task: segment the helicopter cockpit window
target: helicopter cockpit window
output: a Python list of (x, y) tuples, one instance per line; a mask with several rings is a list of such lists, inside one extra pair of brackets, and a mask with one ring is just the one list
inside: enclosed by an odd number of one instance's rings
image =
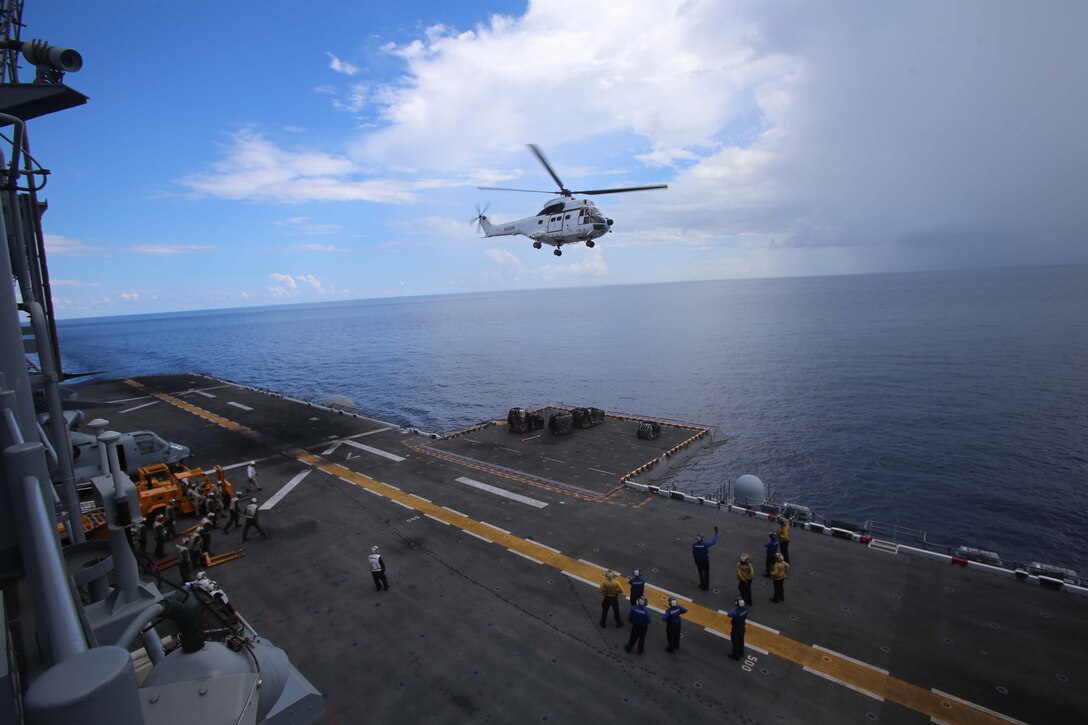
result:
[(561, 213), (564, 209), (564, 204), (561, 202), (560, 202), (547, 206), (539, 212), (538, 216), (546, 216)]

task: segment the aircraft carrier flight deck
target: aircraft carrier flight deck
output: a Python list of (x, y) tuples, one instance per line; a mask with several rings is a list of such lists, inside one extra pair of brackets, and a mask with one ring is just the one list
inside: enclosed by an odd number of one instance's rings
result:
[[(636, 437), (637, 420), (610, 413), (601, 425), (560, 437), (545, 429), (513, 434), (503, 419), (440, 437), (370, 418), (343, 413), (197, 374), (99, 382), (81, 391), (81, 398), (119, 402), (102, 413), (116, 431), (146, 428), (191, 447), (190, 468), (222, 466), (234, 487), (245, 488), (245, 464), (256, 461), (262, 525), (270, 536), (213, 533), (215, 553), (241, 549), (245, 556), (207, 570), (252, 628), (275, 641), (324, 696), (329, 722), (722, 722), (778, 723), (1077, 722), (1088, 712), (1087, 599), (1077, 594), (795, 528), (784, 603), (771, 603), (771, 580), (762, 577), (763, 545), (774, 525), (765, 518), (734, 513), (711, 502), (677, 501), (652, 489), (680, 467), (696, 464), (709, 445), (728, 445), (703, 426), (665, 422), (656, 441)], [(625, 652), (630, 625), (600, 627), (601, 599), (597, 587), (607, 569), (626, 577), (641, 568), (653, 617), (643, 654)], [(736, 560), (745, 551), (757, 566), (744, 660), (729, 660), (729, 610), (737, 596)], [(699, 590), (690, 546), (698, 533), (710, 539), (716, 524), (721, 536), (711, 551), (711, 591)], [(668, 654), (660, 612), (673, 595), (687, 608), (680, 651)], [(388, 568), (389, 591), (375, 591), (366, 560), (376, 544)], [(178, 581), (178, 569), (167, 568), (162, 576)]]

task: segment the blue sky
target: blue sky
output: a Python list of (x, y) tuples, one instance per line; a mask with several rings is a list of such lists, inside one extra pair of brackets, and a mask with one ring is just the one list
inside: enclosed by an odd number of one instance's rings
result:
[[(1075, 2), (678, 2), (278, 2), (27, 2), (23, 39), (39, 38), (80, 51), (85, 66), (65, 81), (91, 98), (87, 105), (30, 123), (31, 151), (52, 174), (44, 193), (51, 207), (43, 220), (57, 315), (74, 317), (455, 292), (726, 278), (835, 274), (1088, 262), (1088, 141), (1082, 129), (1088, 106), (1083, 74), (1088, 55), (1076, 31), (1088, 26), (1088, 4)], [(469, 223), (476, 203), (488, 203), (494, 221), (534, 214), (547, 196), (476, 190), (477, 184), (548, 189), (552, 183), (524, 146), (539, 143), (570, 189), (664, 182), (670, 189), (594, 198), (616, 225), (592, 250), (576, 245), (557, 258), (520, 237), (481, 238)]]

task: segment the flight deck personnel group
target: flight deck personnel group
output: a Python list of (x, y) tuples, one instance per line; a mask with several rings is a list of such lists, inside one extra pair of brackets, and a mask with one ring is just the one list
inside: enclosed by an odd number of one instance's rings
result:
[[(727, 613), (731, 621), (732, 660), (743, 659), (746, 623), (752, 600), (752, 583), (755, 576), (755, 568), (748, 553), (742, 553), (737, 562), (737, 575), (739, 598), (735, 600), (733, 609)], [(770, 533), (765, 547), (767, 556), (766, 574), (773, 580), (774, 594), (771, 601), (778, 603), (784, 601), (784, 581), (790, 565), (787, 560), (790, 523), (787, 519), (780, 518), (777, 532)], [(645, 592), (646, 582), (638, 568), (627, 579), (631, 604), (627, 618), (633, 629), (624, 650), (630, 652), (637, 646), (639, 654), (643, 654), (646, 632), (651, 621)], [(606, 571), (598, 590), (603, 595), (600, 625), (606, 628), (608, 612), (612, 611), (617, 626), (624, 626), (619, 614), (618, 600), (625, 592), (615, 571)], [(666, 623), (667, 652), (673, 653), (679, 650), (680, 642), (681, 618), (688, 610), (671, 597), (661, 619)], [(718, 542), (718, 527), (714, 526), (715, 537), (710, 541), (705, 541), (703, 535), (697, 535), (691, 550), (700, 576), (700, 589), (709, 590), (709, 548)]]

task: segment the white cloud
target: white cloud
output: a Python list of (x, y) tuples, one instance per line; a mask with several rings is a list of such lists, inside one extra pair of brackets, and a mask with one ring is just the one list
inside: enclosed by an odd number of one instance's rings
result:
[(415, 198), (407, 185), (390, 179), (362, 178), (363, 170), (346, 157), (318, 151), (291, 151), (280, 148), (256, 132), (245, 130), (232, 135), (225, 159), (212, 165), (212, 171), (192, 175), (181, 180), (182, 184), (199, 193), (228, 199), (290, 203), (314, 201), (364, 201), (394, 203), (411, 201)]
[(100, 286), (101, 283), (97, 282), (91, 282), (72, 279), (63, 279), (51, 278), (50, 283), (51, 287), (63, 286), (84, 287), (95, 287)]
[(524, 273), (524, 267), (520, 259), (508, 250), (502, 249), (491, 248), (484, 250), (485, 255), (498, 266), (498, 274), (505, 278), (520, 278)]
[(335, 93), (332, 101), (333, 107), (339, 110), (351, 113), (359, 113), (366, 107), (369, 96), (369, 85), (366, 83), (356, 83), (351, 85), (343, 95)]
[(72, 256), (110, 256), (111, 252), (109, 248), (92, 245), (84, 241), (60, 235), (45, 233), (44, 237), (47, 255)]
[(120, 294), (121, 298), (124, 302), (131, 303), (137, 303), (140, 299), (140, 294), (134, 291), (132, 292), (123, 292)]
[(329, 68), (335, 72), (350, 76), (358, 75), (359, 71), (357, 67), (341, 59), (330, 52), (326, 52), (330, 59), (330, 63)]
[(895, 246), (917, 256), (920, 266), (992, 263), (995, 251), (1008, 263), (1038, 261), (1043, 247), (1084, 262), (1088, 207), (1077, 199), (1088, 186), (1088, 138), (1073, 120), (1088, 116), (1088, 94), (1075, 93), (1088, 53), (1072, 29), (1088, 21), (1088, 4), (1056, 3), (1041, 7), (989, 2), (888, 2), (861, 12), (852, 2), (821, 5), (665, 1), (614, 3), (557, 0), (531, 3), (522, 17), (496, 16), (467, 32), (436, 25), (414, 42), (384, 47), (407, 67), (398, 82), (369, 88), (381, 125), (358, 136), (352, 156), (371, 165), (449, 174), (508, 160), (541, 175), (522, 147), (526, 141), (575, 150), (574, 163), (609, 164), (615, 156), (675, 174), (668, 191), (608, 198), (606, 212), (632, 229), (675, 228), (677, 241), (699, 239), (701, 244), (769, 248)]
[(315, 244), (307, 244), (295, 245), (289, 248), (294, 251), (322, 253), (339, 253), (349, 251), (345, 248), (339, 247), (335, 245), (325, 244)]
[(312, 275), (297, 275), (296, 278), (299, 282), (303, 282), (308, 284), (314, 289), (319, 292), (323, 291), (321, 282)]
[(293, 290), (297, 290), (297, 286), (294, 278), (291, 274), (271, 273), (269, 276), (273, 281), (282, 283), (287, 289)]
[(130, 251), (137, 254), (157, 256), (171, 256), (195, 252), (206, 251), (214, 248), (208, 245), (178, 244), (146, 244), (131, 247)]

